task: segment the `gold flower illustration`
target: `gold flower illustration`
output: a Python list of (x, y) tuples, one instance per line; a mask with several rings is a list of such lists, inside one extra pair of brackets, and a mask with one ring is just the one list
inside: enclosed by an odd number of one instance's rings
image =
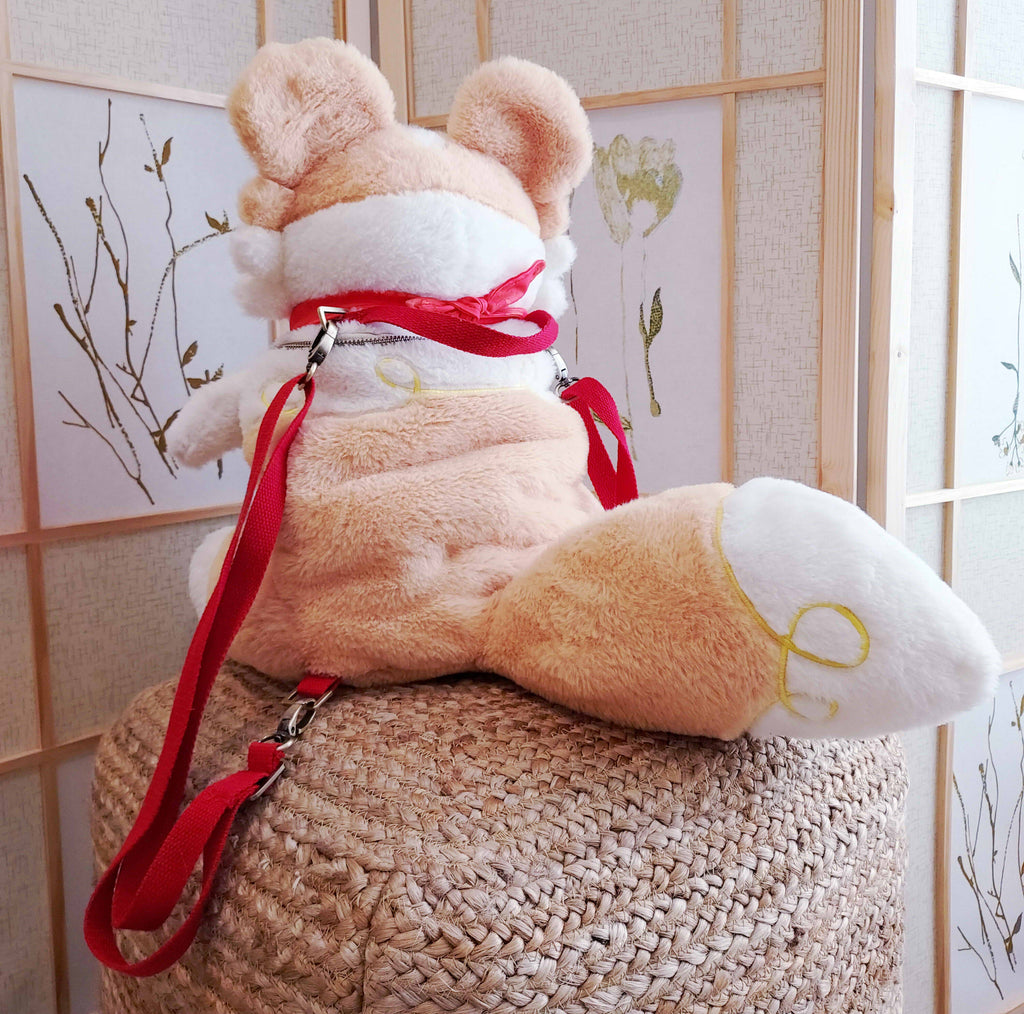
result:
[(599, 203), (613, 241), (622, 246), (632, 233), (632, 219), (638, 203), (646, 203), (654, 211), (654, 219), (641, 234), (648, 237), (672, 211), (683, 181), (682, 175), (675, 161), (675, 144), (671, 139), (660, 143), (650, 137), (645, 137), (635, 144), (619, 133), (606, 148), (594, 147), (594, 173)]
[[(623, 316), (623, 363), (626, 409), (623, 423), (629, 435), (634, 458), (632, 417), (627, 368), (627, 348), (624, 282), (625, 246), (636, 228), (641, 229), (642, 257), (642, 295), (639, 317), (639, 330), (642, 341), (652, 417), (661, 415), (661, 407), (655, 395), (650, 359), (651, 346), (663, 323), (664, 311), (660, 287), (656, 289), (645, 319), (647, 253), (645, 240), (672, 212), (683, 182), (683, 176), (676, 162), (675, 142), (670, 139), (660, 142), (648, 136), (636, 143), (618, 133), (607, 147), (595, 146), (593, 163), (595, 184), (599, 205), (611, 238), (620, 247), (620, 298)], [(647, 211), (641, 219), (641, 206)]]

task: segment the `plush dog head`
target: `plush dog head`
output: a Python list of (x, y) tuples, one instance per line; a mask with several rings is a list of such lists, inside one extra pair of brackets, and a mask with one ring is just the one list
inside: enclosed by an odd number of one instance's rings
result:
[(547, 265), (521, 302), (559, 314), (566, 303), (560, 280), (574, 254), (566, 233), (569, 195), (589, 169), (592, 145), (586, 116), (570, 87), (554, 73), (519, 59), (507, 58), (484, 64), (462, 84), (455, 98), (445, 135), (396, 123), (391, 89), (375, 65), (346, 42), (315, 38), (293, 45), (263, 46), (229, 97), (229, 116), (260, 174), (243, 189), (239, 210), (247, 227), (236, 232), (234, 250), (243, 281), (239, 294), (244, 307), (258, 316), (283, 317), (298, 302), (343, 291), (398, 290), (446, 299), (483, 294), (542, 259)]

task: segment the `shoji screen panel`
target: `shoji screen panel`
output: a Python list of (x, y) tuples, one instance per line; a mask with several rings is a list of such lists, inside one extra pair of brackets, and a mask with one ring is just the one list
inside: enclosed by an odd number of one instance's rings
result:
[(917, 962), (908, 975), (908, 1012), (968, 1010), (996, 1014), (1024, 1009), (1024, 980), (1016, 959), (1014, 923), (1024, 907), (1024, 866), (1014, 850), (1022, 831), (1024, 743), (1020, 734), (1024, 655), (1024, 427), (1021, 421), (1022, 245), (1024, 226), (1024, 92), (1019, 57), (1024, 18), (1016, 0), (889, 0), (879, 5), (871, 398), (872, 459), (869, 498), (873, 511), (975, 608), (1003, 655), (1004, 673), (995, 703), (933, 733), (910, 738), (918, 747), (910, 781), (927, 805), (910, 809), (912, 851), (908, 887), (908, 956)]
[[(54, 317), (32, 327), (32, 278), (25, 261), (43, 220), (23, 174), (31, 177), (80, 273), (93, 252), (74, 245), (75, 216), (58, 210), (61, 185), (44, 185), (40, 175), (76, 157), (64, 135), (54, 134), (41, 162), (27, 145), (25, 100), (50, 88), (58, 99), (113, 101), (111, 156), (139, 128), (138, 111), (158, 109), (175, 123), (167, 171), (190, 163), (185, 126), (212, 116), (225, 137), (224, 93), (262, 41), (344, 34), (346, 10), (342, 0), (237, 0), (216, 4), (182, 0), (157, 4), (135, 0), (94, 0), (84, 3), (0, 1), (0, 105), (4, 213), (0, 218), (0, 659), (0, 1010), (29, 1014), (87, 1014), (95, 1009), (96, 968), (81, 938), (81, 917), (93, 874), (87, 822), (93, 748), (101, 731), (139, 689), (177, 674), (195, 620), (185, 581), (190, 553), (208, 531), (231, 522), (238, 490), (191, 503), (180, 497), (171, 508), (155, 492), (153, 505), (115, 473), (109, 507), (84, 521), (57, 524), (46, 519), (80, 500), (81, 490), (69, 481), (57, 505), (41, 484), (52, 441), (82, 439), (81, 428), (64, 428), (45, 398), (47, 341), (72, 363), (79, 353)], [(195, 312), (200, 351), (189, 359), (213, 369), (218, 336), (201, 322), (227, 307), (234, 322), (230, 271), (224, 272), (218, 297), (180, 312)], [(234, 221), (234, 187), (211, 212)], [(204, 224), (201, 212), (180, 225), (178, 243)], [(257, 347), (266, 340), (266, 328), (250, 320), (244, 330)], [(102, 464), (103, 447), (78, 445)], [(166, 243), (161, 219), (151, 242)], [(146, 183), (141, 155), (133, 169)], [(352, 3), (361, 26), (368, 12)], [(86, 376), (92, 368), (82, 359), (77, 368)], [(56, 291), (53, 300), (68, 302), (69, 294)], [(76, 213), (89, 217), (82, 199)]]
[[(483, 59), (512, 53), (546, 65), (568, 78), (599, 125), (598, 111), (714, 98), (721, 114), (721, 364), (720, 475), (738, 480), (767, 473), (800, 479), (852, 498), (855, 487), (856, 318), (860, 71), (860, 3), (808, 1), (796, 4), (767, 0), (675, 3), (668, 0), (580, 0), (556, 5), (520, 0), (407, 0), (404, 6), (405, 63), (392, 76), (407, 100), (410, 121), (428, 127), (442, 126), (457, 83)], [(382, 51), (392, 21), (382, 17)]]

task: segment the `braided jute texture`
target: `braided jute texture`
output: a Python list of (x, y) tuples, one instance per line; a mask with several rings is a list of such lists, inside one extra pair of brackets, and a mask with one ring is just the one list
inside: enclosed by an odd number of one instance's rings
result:
[[(329, 1012), (646, 1012), (899, 1012), (906, 773), (897, 741), (722, 743), (631, 731), (575, 715), (492, 677), (466, 677), (378, 690), (346, 691), (325, 707), (291, 755), (288, 772), (267, 797), (243, 807), (200, 936), (179, 965), (149, 980), (104, 974), (101, 1007), (105, 1014), (325, 1014)], [(154, 767), (173, 693), (167, 683), (142, 693), (104, 739), (97, 757), (93, 821), (98, 863), (105, 866), (128, 831)], [(248, 741), (272, 731), (281, 711), (282, 686), (248, 670), (228, 665), (213, 692), (194, 760), (190, 793), (238, 765)], [(125, 946), (134, 957), (153, 948), (153, 937), (136, 934)]]

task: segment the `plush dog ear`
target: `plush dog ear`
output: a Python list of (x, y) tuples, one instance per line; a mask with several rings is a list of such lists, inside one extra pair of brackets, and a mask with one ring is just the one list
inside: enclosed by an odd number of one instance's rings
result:
[(385, 79), (376, 66), (354, 47), (340, 41), (319, 37), (294, 44), (269, 44), (261, 48), (244, 72), (229, 97), (227, 105), (230, 119), (241, 141), (264, 178), (287, 189), (292, 187), (330, 151), (343, 149), (356, 140), (388, 125), (394, 118), (394, 97)]
[(521, 59), (506, 57), (484, 64), (464, 81), (455, 97), (447, 128), (449, 135), (459, 143), (493, 157), (514, 173), (536, 206), (541, 225), (541, 234), (544, 239), (564, 231), (568, 222), (568, 196), (589, 170), (593, 145), (586, 115), (572, 88), (557, 74)]

